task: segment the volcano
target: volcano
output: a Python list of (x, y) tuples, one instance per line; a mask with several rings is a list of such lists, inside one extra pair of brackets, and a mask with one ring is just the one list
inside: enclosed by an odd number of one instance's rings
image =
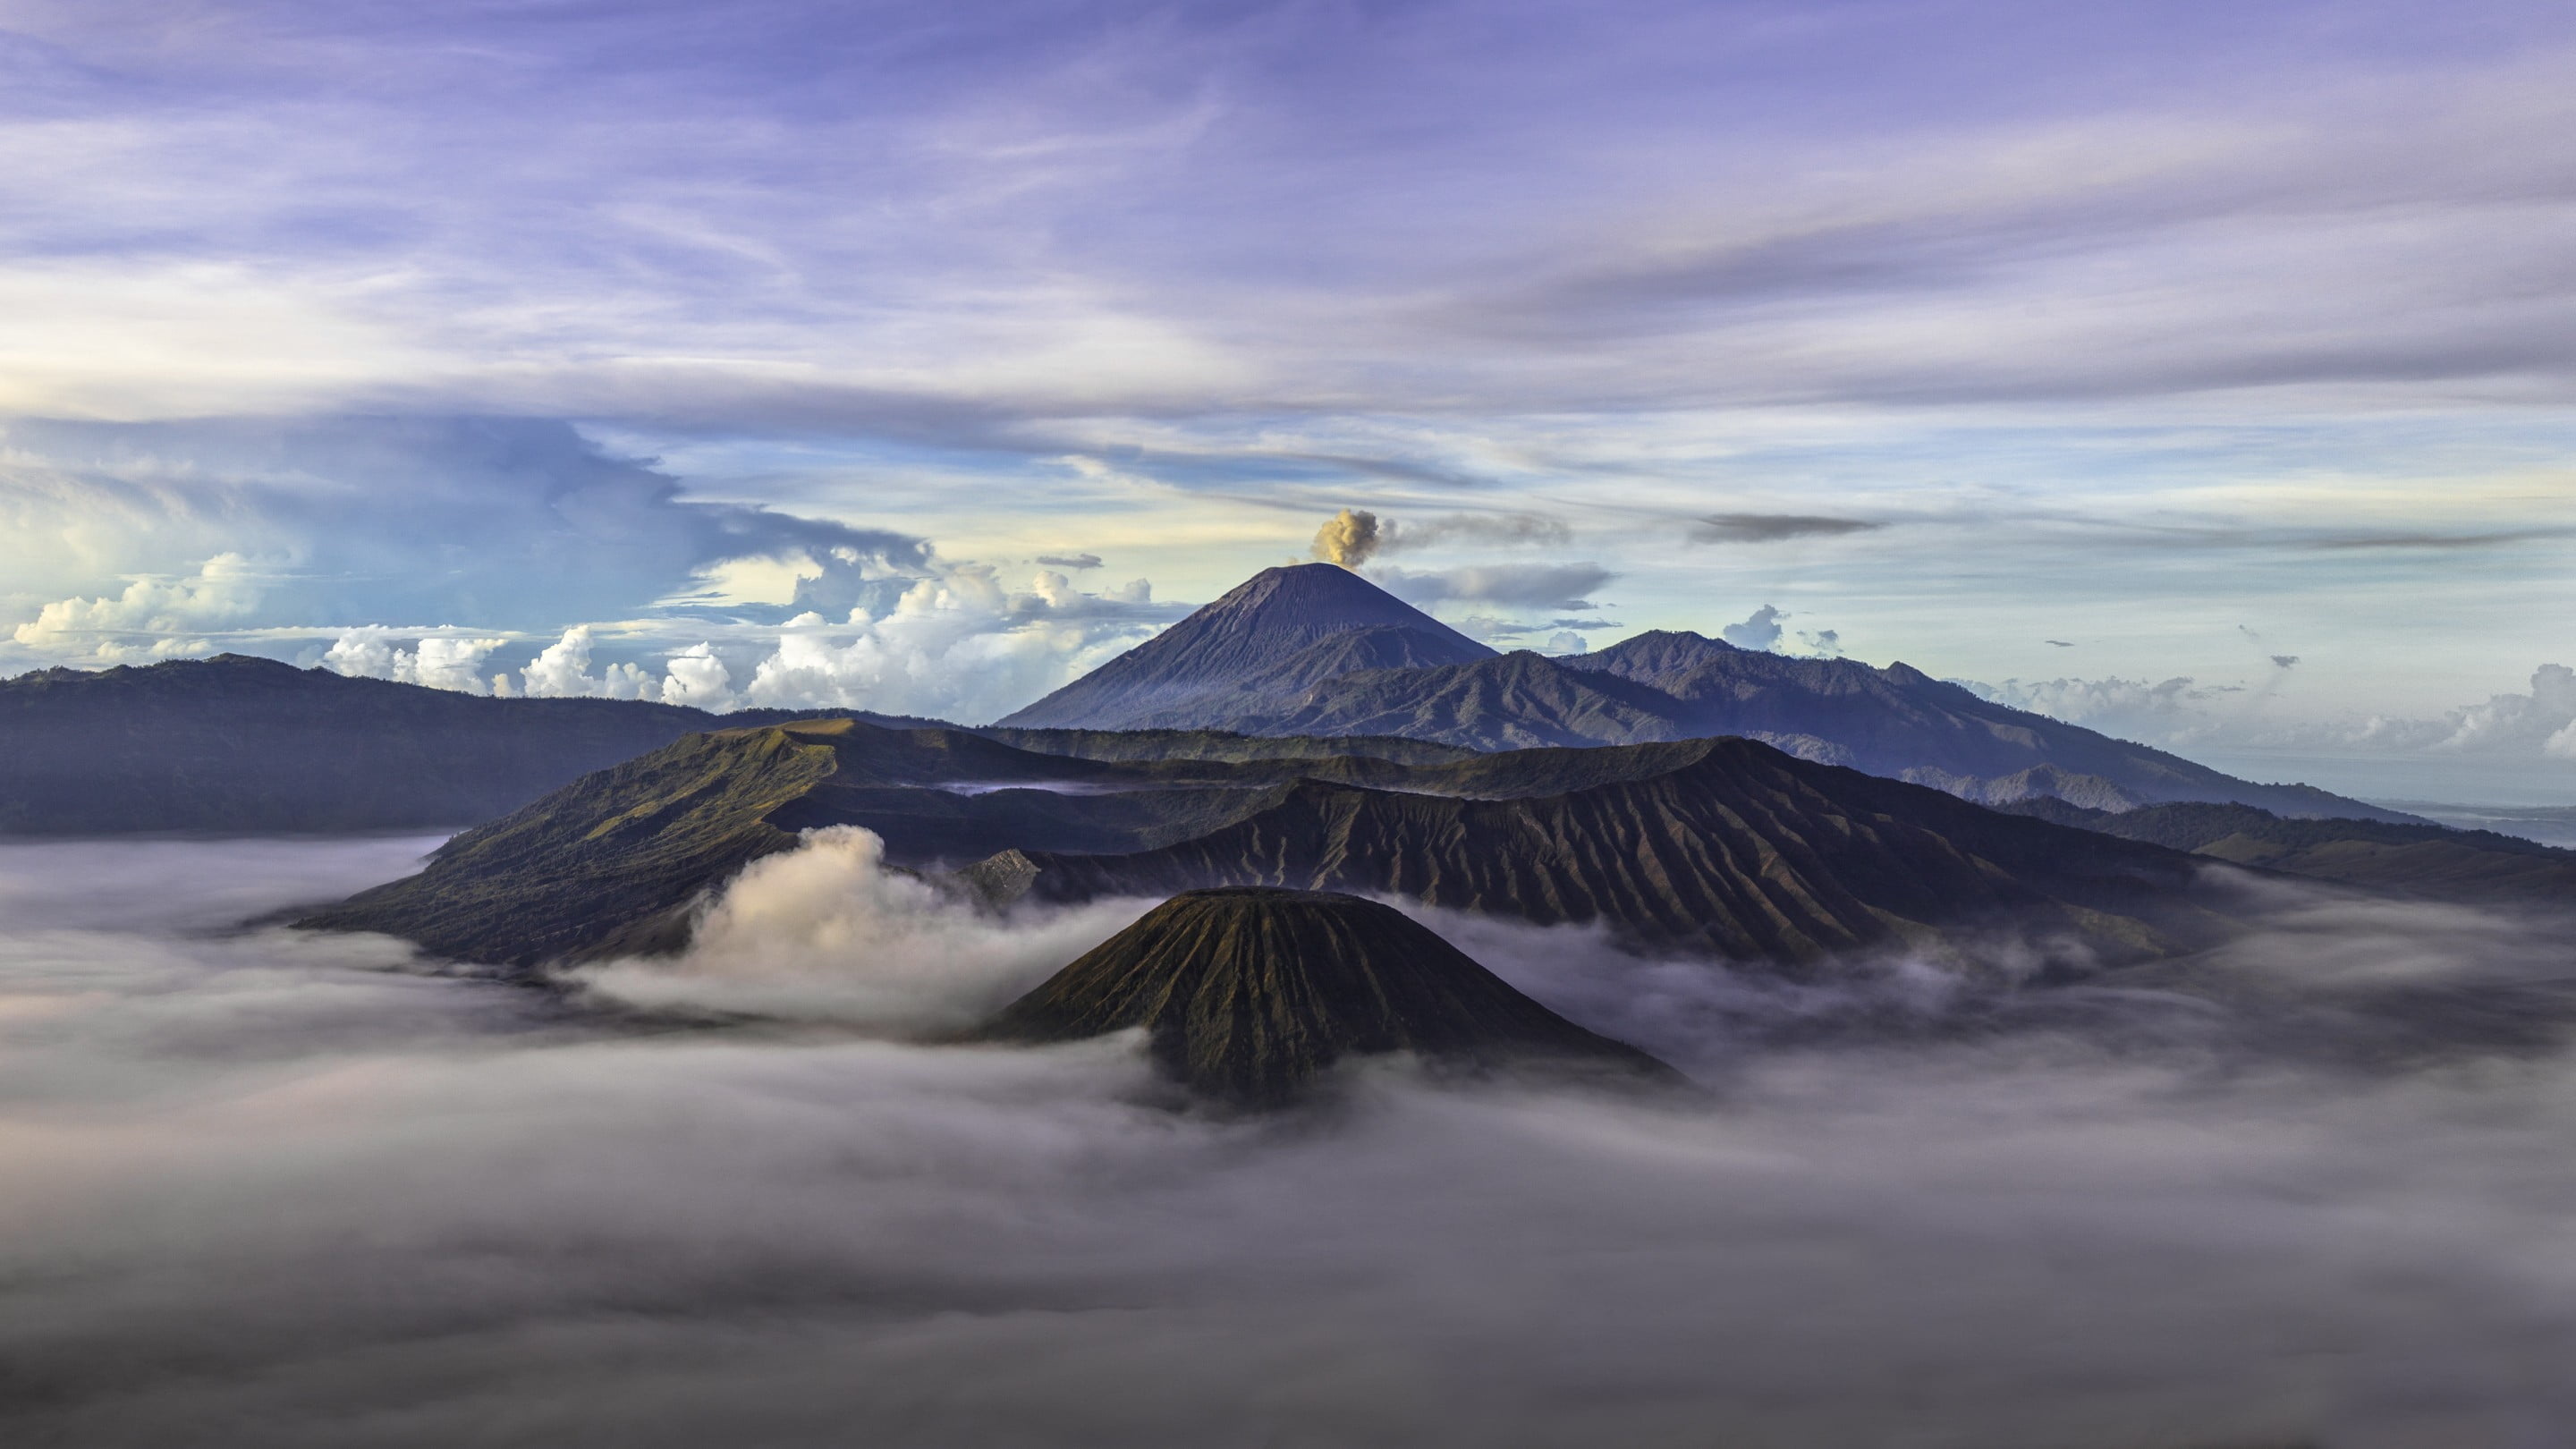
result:
[(1470, 663), (1494, 657), (1495, 653), (1340, 566), (1320, 563), (1269, 568), (1152, 639), (999, 722), (1004, 726), (1030, 728), (1138, 729), (1164, 727), (1169, 719), (1231, 713), (1214, 702), (1239, 693), (1249, 699), (1291, 694), (1337, 675), (1366, 669), (1409, 669)]
[(1531, 1065), (1635, 1080), (1679, 1082), (1679, 1075), (1647, 1054), (1576, 1026), (1516, 990), (1440, 937), (1388, 906), (1347, 895), (1260, 887), (1195, 890), (1175, 896), (1005, 1009), (980, 1035), (989, 1040), (1028, 1043), (1073, 1041), (1143, 1027), (1158, 1067), (1191, 1090), (1233, 1105), (1263, 1107), (1290, 1101), (1343, 1057), (1410, 1051), (1434, 1062), (1483, 1069)]

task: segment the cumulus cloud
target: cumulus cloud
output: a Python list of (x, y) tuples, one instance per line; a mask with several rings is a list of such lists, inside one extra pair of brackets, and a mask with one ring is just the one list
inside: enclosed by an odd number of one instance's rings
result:
[(1745, 619), (1722, 627), (1719, 636), (1726, 642), (1739, 648), (1766, 651), (1774, 650), (1786, 633), (1781, 621), (1789, 616), (1774, 606), (1765, 604)]
[(0, 848), (0, 1122), (15, 1170), (0, 1178), (0, 1333), (12, 1370), (0, 1426), (14, 1441), (114, 1446), (447, 1445), (490, 1438), (493, 1425), (560, 1424), (636, 1449), (728, 1442), (1211, 1444), (1232, 1439), (1416, 1445), (1966, 1442), (1998, 1449), (2137, 1444), (2542, 1444), (2576, 1415), (2576, 1335), (2546, 1264), (2576, 1206), (2576, 1062), (2567, 1054), (2562, 923), (2285, 892), (2279, 921), (2185, 977), (2150, 973), (2092, 988), (1986, 991), (1902, 960), (1802, 982), (1618, 955), (1590, 935), (1429, 914), (1470, 952), (1566, 1013), (1688, 1063), (1720, 1086), (1707, 1107), (1428, 1084), (1393, 1066), (1356, 1073), (1340, 1111), (1278, 1124), (1209, 1119), (1152, 1106), (1141, 1052), (1119, 1039), (1054, 1051), (935, 1048), (879, 1039), (957, 1019), (928, 946), (876, 913), (903, 902), (812, 857), (752, 891), (729, 957), (697, 962), (692, 1031), (592, 1020), (545, 994), (402, 970), (407, 953), (382, 939), (206, 929), (398, 871), (426, 843), (161, 843)]
[[(2268, 748), (2503, 759), (2576, 758), (2576, 669), (2546, 663), (2532, 673), (2529, 693), (2506, 693), (2432, 717), (2380, 715), (2326, 722), (2269, 719), (2251, 710), (2222, 708), (2233, 697), (2248, 694), (2242, 685), (2202, 684), (2189, 676), (2155, 682), (2119, 678), (2006, 681), (1999, 685), (1955, 680), (1983, 697), (2131, 738), (2165, 744), (2221, 744)], [(2284, 673), (2298, 663), (2298, 656), (2272, 656), (2269, 662)]]
[(2157, 681), (2111, 677), (2092, 679), (2062, 677), (2040, 681), (2006, 680), (1997, 685), (1968, 680), (1951, 680), (1986, 699), (2129, 739), (2162, 744), (2182, 744), (2202, 738), (2221, 722), (2211, 706), (2242, 689), (2231, 686), (2205, 686), (2184, 675)]
[(633, 663), (611, 663), (592, 673), (593, 634), (588, 625), (578, 625), (566, 630), (559, 640), (539, 653), (521, 672), (517, 693), (536, 698), (603, 698), (660, 700), (662, 682)]
[[(127, 424), (10, 421), (0, 435), (0, 567), (20, 590), (59, 592), (15, 629), (19, 639), (69, 658), (143, 648), (138, 635), (162, 634), (171, 650), (195, 649), (208, 631), (308, 629), (326, 638), (344, 628), (417, 620), (487, 632), (633, 616), (731, 561), (765, 560), (809, 576), (809, 591), (853, 595), (870, 580), (931, 572), (930, 545), (911, 536), (684, 496), (679, 481), (644, 461), (610, 455), (563, 421), (487, 418), (344, 418)], [(120, 595), (97, 595), (100, 576), (132, 578)]]
[(191, 576), (134, 578), (116, 597), (68, 598), (45, 604), (34, 619), (16, 626), (14, 636), (17, 643), (50, 653), (85, 654), (103, 663), (210, 652), (203, 632), (245, 621), (260, 604), (266, 580), (242, 553), (223, 552), (204, 561)]
[(493, 693), (492, 685), (481, 672), (486, 659), (507, 641), (499, 638), (479, 638), (448, 634), (429, 634), (414, 639), (412, 649), (400, 648), (396, 631), (378, 625), (345, 631), (322, 657), (323, 666), (346, 676), (384, 679), (479, 695)]
[(1692, 541), (1703, 543), (1768, 543), (1803, 537), (1832, 537), (1879, 529), (1883, 523), (1833, 516), (1769, 513), (1724, 513), (1703, 516), (1694, 522), (1688, 534)]
[(1355, 570), (1376, 553), (1380, 546), (1379, 522), (1375, 514), (1366, 510), (1344, 509), (1318, 529), (1310, 551), (1316, 559)]
[(1619, 576), (1616, 572), (1588, 562), (1565, 564), (1500, 564), (1417, 571), (1385, 566), (1369, 572), (1368, 577), (1398, 597), (1420, 606), (1454, 602), (1556, 610), (1582, 610), (1596, 607), (1587, 596)]
[(880, 614), (857, 608), (837, 624), (814, 612), (790, 620), (742, 688), (748, 704), (782, 707), (841, 706), (979, 722), (1000, 716), (1057, 687), (1180, 611), (1154, 603), (1150, 584), (1142, 579), (1098, 596), (1075, 591), (1062, 573), (1041, 572), (1024, 591), (1007, 588), (989, 567), (963, 566), (912, 584)]
[(1004, 919), (884, 864), (882, 840), (863, 828), (839, 826), (807, 831), (798, 849), (757, 860), (735, 879), (700, 920), (691, 947), (680, 957), (581, 968), (569, 978), (601, 998), (636, 1007), (835, 1022), (899, 1037), (937, 1036), (966, 1030), (1141, 915), (1151, 902), (1107, 901), (1056, 911), (1032, 909)]

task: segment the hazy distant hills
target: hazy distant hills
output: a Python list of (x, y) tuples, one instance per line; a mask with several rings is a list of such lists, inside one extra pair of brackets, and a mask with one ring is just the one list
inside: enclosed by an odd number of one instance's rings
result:
[(504, 813), (578, 776), (723, 723), (703, 711), (641, 702), (575, 699), (503, 700), (297, 668), (265, 658), (229, 655), (91, 672), (55, 668), (0, 682), (0, 832), (48, 834), (180, 831), (235, 833), (320, 832), (457, 826)]
[(1254, 735), (1402, 736), (1482, 750), (1623, 744), (1739, 734), (1805, 757), (1938, 787), (1987, 804), (2047, 795), (2110, 810), (2169, 800), (2237, 801), (2287, 815), (2406, 820), (2413, 818), (2309, 787), (2249, 783), (2161, 751), (1990, 702), (1900, 663), (1882, 669), (1846, 659), (1802, 659), (1746, 650), (1688, 632), (1649, 632), (1593, 654), (1556, 659), (1525, 652), (1497, 654), (1442, 627), (1347, 570), (1320, 564), (1270, 569), (1142, 646), (1004, 721), (1074, 727), (1214, 729)]
[[(1939, 792), (1807, 762), (1743, 739), (1501, 754), (1426, 766), (1355, 755), (1304, 760), (1105, 762), (1033, 755), (960, 731), (898, 732), (820, 721), (694, 737), (585, 780), (449, 843), (422, 874), (359, 895), (304, 924), (396, 933), (449, 957), (514, 966), (665, 948), (685, 937), (690, 904), (753, 858), (794, 845), (796, 829), (845, 822), (878, 830), (896, 860), (926, 864), (1008, 846), (1008, 868), (985, 871), (1049, 896), (1164, 895), (1206, 886), (1254, 884), (1389, 894), (1546, 924), (1596, 923), (1640, 948), (1789, 963), (1888, 944), (1937, 949), (1955, 934), (2010, 933), (2036, 953), (2097, 962), (2163, 956), (2217, 939), (2229, 926), (2200, 902), (2192, 859), (2172, 850), (1982, 809)], [(978, 781), (972, 793), (934, 782)]]
[(1343, 895), (1254, 888), (1190, 891), (1164, 903), (1015, 1002), (979, 1035), (988, 1040), (1028, 1043), (1073, 1041), (1142, 1027), (1153, 1059), (1166, 1075), (1203, 1094), (1246, 1106), (1271, 1106), (1291, 1098), (1345, 1057), (1408, 1051), (1434, 1063), (1486, 1069), (1539, 1067), (1677, 1084), (1680, 1075), (1643, 1053), (1574, 1025), (1507, 984), (1443, 939), (1388, 906)]
[(2489, 831), (2349, 819), (2287, 819), (2243, 805), (2173, 802), (2115, 814), (2076, 807), (2057, 800), (2034, 799), (2007, 807), (2012, 811), (2220, 859), (2373, 890), (2475, 904), (2576, 903), (2576, 852)]

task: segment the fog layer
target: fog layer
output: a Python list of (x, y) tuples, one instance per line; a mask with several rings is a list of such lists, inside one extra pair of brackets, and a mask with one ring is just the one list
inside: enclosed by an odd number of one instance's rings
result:
[[(2565, 1445), (2576, 1407), (2576, 1074), (2562, 1048), (2562, 927), (2284, 895), (2275, 929), (2206, 964), (2041, 1000), (1982, 996), (1917, 965), (1876, 962), (1838, 986), (1771, 986), (1698, 965), (1625, 961), (1583, 936), (1432, 918), (1483, 959), (1576, 1018), (1668, 1054), (1713, 1085), (1692, 1105), (1431, 1085), (1392, 1065), (1357, 1073), (1331, 1108), (1262, 1122), (1207, 1119), (1162, 1107), (1131, 1041), (1031, 1053), (883, 1041), (889, 1020), (931, 1028), (1030, 968), (1041, 952), (955, 933), (944, 907), (880, 891), (843, 941), (932, 941), (889, 979), (930, 980), (938, 949), (959, 952), (972, 992), (873, 986), (793, 911), (780, 954), (741, 909), (678, 974), (763, 991), (794, 1026), (764, 1024), (758, 991), (664, 1020), (436, 971), (384, 940), (225, 930), (247, 914), (394, 875), (423, 843), (0, 846), (0, 1436), (15, 1445), (1689, 1445), (2018, 1449)], [(1027, 926), (1066, 957), (1119, 923), (1108, 913)], [(867, 891), (852, 851), (777, 866), (780, 903), (803, 870)]]

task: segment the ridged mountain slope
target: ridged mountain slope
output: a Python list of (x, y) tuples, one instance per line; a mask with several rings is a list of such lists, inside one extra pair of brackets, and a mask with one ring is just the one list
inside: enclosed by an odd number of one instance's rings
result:
[(698, 734), (577, 782), (446, 843), (421, 873), (362, 893), (300, 921), (307, 927), (392, 933), (450, 958), (510, 967), (670, 948), (685, 941), (693, 902), (758, 856), (794, 847), (803, 828), (856, 824), (883, 836), (892, 863), (922, 868), (961, 864), (1007, 849), (1129, 853), (1190, 838), (1281, 803), (1294, 780), (1313, 777), (1492, 798), (1554, 792), (1663, 770), (1669, 748), (1470, 756), (1447, 764), (1411, 766), (1365, 754), (1332, 757), (1188, 758), (1192, 746), (1223, 753), (1233, 742), (1196, 736), (1169, 741), (1182, 758), (1105, 761), (1032, 753), (958, 729), (887, 730), (843, 718)]
[(1303, 782), (1272, 807), (1192, 840), (1125, 855), (1030, 854), (1035, 892), (1054, 899), (1165, 893), (1198, 887), (1251, 884), (1400, 895), (1430, 904), (1549, 923), (1599, 923), (1633, 946), (1796, 964), (1858, 949), (1968, 941), (2002, 931), (2069, 966), (2148, 958), (2198, 948), (2232, 929), (2196, 890), (2198, 866), (2181, 853), (1986, 810), (1937, 791), (1801, 760), (1749, 740), (1711, 740), (1683, 750), (1664, 772), (1539, 798), (1483, 801)]
[(1166, 902), (1007, 1007), (980, 1035), (989, 1040), (1034, 1043), (1078, 1040), (1144, 1028), (1154, 1060), (1167, 1075), (1200, 1093), (1243, 1106), (1272, 1106), (1290, 1100), (1345, 1057), (1401, 1052), (1483, 1068), (1529, 1065), (1602, 1071), (1633, 1079), (1679, 1081), (1678, 1074), (1641, 1052), (1578, 1027), (1516, 990), (1429, 930), (1389, 907), (1346, 895), (1261, 888), (1189, 891)]
[[(1339, 664), (1346, 668), (1368, 660), (1414, 666), (1489, 658), (1494, 652), (1334, 564), (1307, 564), (1269, 569), (1090, 674), (999, 721), (1002, 726), (1118, 729), (1174, 726), (1168, 714), (1191, 699), (1225, 691), (1275, 670), (1318, 643), (1357, 631), (1373, 631), (1357, 656)], [(1335, 663), (1312, 659), (1303, 664), (1303, 688)]]

